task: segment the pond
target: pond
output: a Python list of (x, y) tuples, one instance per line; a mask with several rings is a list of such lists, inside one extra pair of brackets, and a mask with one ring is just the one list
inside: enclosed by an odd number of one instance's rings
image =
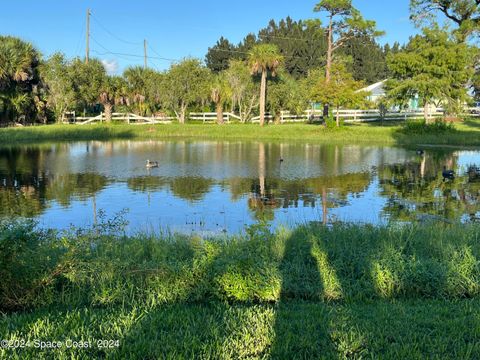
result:
[[(380, 224), (390, 222), (421, 222), (425, 221), (460, 222), (477, 221), (480, 217), (480, 172), (467, 170), (474, 164), (480, 164), (480, 151), (455, 149), (425, 148), (422, 155), (415, 150), (397, 147), (290, 143), (187, 141), (118, 141), (102, 142), (92, 141), (41, 145), (28, 145), (0, 148), (0, 217), (33, 217), (43, 227), (66, 228), (70, 225), (87, 226), (99, 221), (99, 212), (108, 219), (123, 211), (130, 231), (151, 231), (168, 230), (173, 232), (214, 234), (239, 231), (259, 221), (266, 221), (275, 226), (282, 225), (289, 226), (310, 221), (330, 223), (334, 221)], [(444, 166), (455, 171), (455, 179), (444, 180), (441, 173)], [(159, 168), (146, 169), (146, 159), (159, 162)]]

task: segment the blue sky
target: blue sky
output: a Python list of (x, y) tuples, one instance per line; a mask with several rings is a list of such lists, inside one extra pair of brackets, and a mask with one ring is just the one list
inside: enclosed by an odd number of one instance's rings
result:
[[(270, 19), (278, 20), (290, 15), (294, 20), (318, 17), (312, 10), (317, 0), (249, 0), (235, 1), (215, 0), (193, 1), (137, 0), (133, 1), (119, 0), (2, 0), (0, 14), (0, 34), (18, 36), (32, 42), (46, 57), (56, 51), (61, 51), (70, 57), (85, 55), (85, 19), (86, 9), (90, 8), (92, 12), (91, 27), (91, 55), (113, 63), (112, 68), (120, 72), (128, 65), (143, 64), (143, 39), (146, 38), (149, 45), (148, 52), (153, 57), (171, 59), (180, 59), (187, 56), (203, 58), (208, 48), (222, 35), (234, 42), (238, 42), (249, 32), (256, 32), (267, 24)], [(386, 31), (386, 35), (378, 41), (382, 43), (398, 41), (403, 44), (416, 30), (408, 19), (409, 13), (408, 8), (409, 0), (353, 0), (354, 5), (361, 10), (366, 18), (376, 20), (379, 29)], [(169, 60), (151, 59), (148, 64), (160, 70), (167, 68), (170, 64)], [(106, 54), (107, 50), (111, 52), (131, 54), (138, 54), (138, 57)]]

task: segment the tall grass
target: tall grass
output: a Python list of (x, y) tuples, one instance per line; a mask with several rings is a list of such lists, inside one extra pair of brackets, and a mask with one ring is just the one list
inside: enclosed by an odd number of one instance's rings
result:
[(480, 245), (478, 241), (479, 227), (474, 225), (411, 227), (378, 227), (358, 225), (338, 225), (328, 228), (315, 224), (305, 225), (290, 231), (283, 230), (271, 234), (265, 226), (257, 225), (240, 235), (223, 238), (204, 239), (194, 236), (168, 235), (159, 236), (143, 235), (128, 237), (115, 232), (122, 226), (114, 222), (91, 229), (72, 229), (64, 234), (31, 229), (31, 223), (0, 223), (1, 274), (0, 305), (4, 311), (39, 307), (48, 305), (89, 306), (134, 305), (140, 301), (151, 308), (163, 304), (220, 301), (243, 303), (273, 303), (289, 299), (302, 299), (321, 302), (352, 302), (379, 299), (471, 298), (480, 295)]
[[(213, 358), (217, 359), (312, 358), (478, 358), (480, 354), (479, 285), (480, 227), (476, 225), (455, 225), (384, 227), (338, 224), (328, 228), (314, 222), (291, 230), (282, 229), (273, 233), (263, 224), (248, 227), (243, 234), (218, 238), (204, 238), (171, 234), (124, 236), (120, 217), (86, 229), (73, 228), (61, 233), (36, 229), (31, 222), (16, 221), (0, 222), (0, 339), (25, 341), (82, 341), (91, 344), (86, 348), (39, 349), (33, 346), (10, 348), (0, 346), (0, 358), (17, 359), (60, 358)], [(97, 340), (110, 341), (111, 347), (100, 347)]]

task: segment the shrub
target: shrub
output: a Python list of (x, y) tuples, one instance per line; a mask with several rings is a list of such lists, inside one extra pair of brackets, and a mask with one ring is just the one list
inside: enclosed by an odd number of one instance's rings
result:
[(49, 231), (40, 231), (35, 229), (36, 224), (32, 221), (12, 220), (1, 220), (0, 225), (0, 310), (13, 310), (25, 307), (43, 305), (51, 302), (53, 297), (51, 285), (59, 253), (58, 249), (52, 241), (53, 233)]
[(424, 120), (418, 121), (420, 120), (408, 120), (402, 127), (401, 131), (406, 134), (440, 134), (448, 132), (454, 132), (455, 128), (452, 123), (448, 123), (440, 119), (436, 119), (433, 123), (428, 123)]

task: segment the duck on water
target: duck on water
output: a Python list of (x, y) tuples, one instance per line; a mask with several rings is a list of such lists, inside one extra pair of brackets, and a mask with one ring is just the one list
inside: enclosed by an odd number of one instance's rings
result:
[(159, 166), (157, 161), (146, 160), (146, 167), (149, 168), (155, 168)]
[(448, 179), (453, 180), (455, 178), (455, 174), (453, 170), (447, 170), (446, 166), (443, 167), (442, 175), (444, 180)]

